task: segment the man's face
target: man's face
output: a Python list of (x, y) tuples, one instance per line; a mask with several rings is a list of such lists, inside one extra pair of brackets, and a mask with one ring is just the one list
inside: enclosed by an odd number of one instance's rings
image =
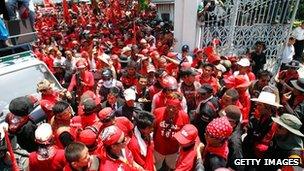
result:
[(186, 85), (192, 85), (193, 84), (195, 80), (195, 76), (193, 75), (187, 75), (183, 77), (183, 80)]
[(263, 103), (258, 102), (256, 105), (256, 110), (260, 113), (258, 114), (264, 115), (264, 114), (268, 115), (272, 114), (271, 107), (270, 105)]
[(283, 137), (287, 135), (288, 135), (289, 131), (285, 128), (278, 124), (276, 125), (278, 125), (277, 128), (276, 132), (275, 133), (276, 136)]
[(270, 77), (268, 76), (262, 76), (259, 80), (259, 82), (260, 86), (265, 87), (263, 86), (267, 86), (270, 80)]
[(169, 105), (168, 105), (166, 109), (169, 114), (174, 114), (178, 112), (178, 110), (177, 106)]
[(222, 107), (228, 106), (229, 105), (233, 105), (232, 98), (225, 93), (222, 98), (221, 101)]
[(141, 129), (141, 131), (142, 135), (146, 137), (150, 135), (153, 131), (153, 126), (150, 126), (144, 129)]
[(135, 68), (133, 67), (129, 67), (127, 70), (128, 74), (133, 75), (135, 74)]
[(75, 168), (84, 168), (89, 166), (90, 158), (90, 157), (89, 153), (88, 148), (86, 148), (81, 152), (81, 156), (80, 159), (76, 162), (72, 162), (72, 164), (74, 167)]
[(212, 71), (212, 67), (208, 66), (207, 65), (204, 69), (203, 67), (203, 75), (206, 76), (211, 76), (213, 69)]
[(107, 97), (108, 103), (112, 105), (116, 103), (117, 99), (118, 98), (114, 95), (110, 93), (110, 95), (109, 93)]
[(138, 82), (138, 84), (139, 84), (141, 88), (145, 88), (147, 85), (147, 79), (145, 78), (140, 78)]
[(259, 45), (256, 45), (256, 50), (255, 48), (256, 52), (261, 53), (263, 49), (263, 46), (261, 44), (257, 44)]
[(135, 101), (133, 100), (130, 100), (126, 101), (127, 106), (131, 107), (135, 107), (134, 106)]

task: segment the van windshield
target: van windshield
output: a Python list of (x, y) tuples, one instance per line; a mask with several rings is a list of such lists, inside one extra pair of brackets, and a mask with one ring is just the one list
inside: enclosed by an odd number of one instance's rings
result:
[(48, 79), (50, 82), (54, 83), (54, 88), (56, 89), (60, 89), (60, 86), (53, 76), (51, 74), (44, 65), (40, 64), (33, 66), (12, 72), (4, 74), (5, 75), (0, 75), (0, 113), (7, 113), (7, 112), (3, 110), (7, 110), (10, 101), (15, 98), (18, 97), (28, 95), (34, 95), (40, 98), (40, 97), (36, 90), (36, 86), (38, 82), (44, 79)]

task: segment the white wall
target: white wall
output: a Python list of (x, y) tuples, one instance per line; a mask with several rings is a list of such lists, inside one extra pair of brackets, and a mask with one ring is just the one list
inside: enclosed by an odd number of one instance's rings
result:
[(197, 10), (200, 0), (177, 0), (175, 1), (174, 22), (174, 35), (177, 41), (175, 48), (176, 51), (180, 51), (182, 46), (182, 45), (186, 44), (189, 45), (191, 52), (198, 45), (197, 40), (198, 36), (197, 35)]

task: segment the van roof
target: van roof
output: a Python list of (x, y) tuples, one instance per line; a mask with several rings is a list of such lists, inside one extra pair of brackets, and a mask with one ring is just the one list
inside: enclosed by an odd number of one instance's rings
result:
[(37, 59), (32, 51), (26, 51), (24, 52), (18, 53), (2, 57), (0, 57), (0, 75), (1, 75), (18, 70), (29, 67), (35, 65), (39, 64), (43, 64), (43, 62), (42, 62)]

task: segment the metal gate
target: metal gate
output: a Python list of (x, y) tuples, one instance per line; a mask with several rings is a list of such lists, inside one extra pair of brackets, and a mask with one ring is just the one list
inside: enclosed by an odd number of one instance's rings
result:
[[(234, 54), (238, 55), (245, 54), (248, 50), (252, 48), (257, 41), (261, 41), (265, 42), (267, 49), (266, 48), (267, 63), (265, 67), (271, 71), (275, 71), (278, 65), (276, 65), (280, 55), (281, 55), (284, 43), (290, 35), (292, 26), (291, 23), (293, 23), (297, 9), (300, 0), (225, 0), (224, 2), (216, 0), (209, 2), (209, 8), (205, 8), (205, 11), (198, 17), (198, 24), (200, 28), (200, 39), (199, 46), (203, 47), (209, 44), (214, 38), (218, 38), (221, 42), (217, 50), (221, 54), (225, 55)], [(206, 0), (203, 5), (207, 4)]]

